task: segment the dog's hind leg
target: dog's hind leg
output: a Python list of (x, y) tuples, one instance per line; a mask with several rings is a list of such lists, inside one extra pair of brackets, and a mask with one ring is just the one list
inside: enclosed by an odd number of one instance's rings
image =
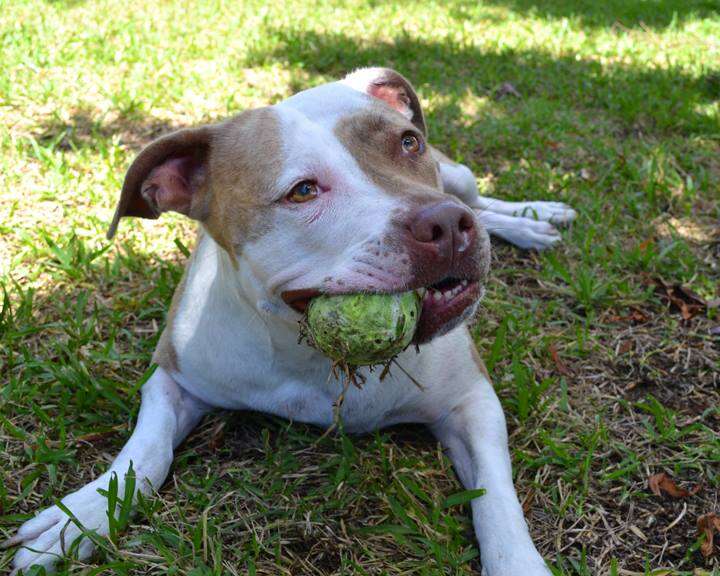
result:
[[(192, 429), (209, 407), (180, 388), (168, 373), (159, 367), (143, 387), (141, 407), (134, 432), (107, 472), (77, 491), (63, 498), (62, 502), (84, 529), (102, 536), (107, 535), (109, 530), (107, 498), (98, 490), (107, 490), (113, 476), (117, 476), (118, 496), (122, 499), (125, 489), (126, 476), (131, 464), (136, 478), (136, 491), (147, 493), (160, 487), (167, 475), (172, 462), (174, 449)], [(51, 571), (56, 561), (67, 554), (73, 544), (83, 533), (74, 521), (59, 506), (51, 506), (23, 524), (15, 536), (3, 543), (3, 547), (18, 545), (22, 546), (13, 559), (13, 574), (20, 570), (26, 571), (31, 565), (40, 565)], [(87, 558), (95, 547), (88, 538), (79, 541), (77, 553), (81, 559)]]

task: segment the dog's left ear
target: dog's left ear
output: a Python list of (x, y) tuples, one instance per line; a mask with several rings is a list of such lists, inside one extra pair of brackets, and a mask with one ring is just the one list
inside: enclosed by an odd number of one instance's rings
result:
[(385, 68), (362, 68), (345, 77), (342, 83), (383, 101), (408, 118), (422, 133), (426, 136), (426, 127), (421, 106), (416, 93), (410, 82), (399, 73), (391, 69)]

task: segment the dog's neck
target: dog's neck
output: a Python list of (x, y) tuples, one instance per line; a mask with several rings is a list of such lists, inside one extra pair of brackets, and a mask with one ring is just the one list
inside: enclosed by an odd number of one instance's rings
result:
[(274, 347), (284, 347), (290, 342), (296, 346), (299, 334), (299, 316), (283, 303), (279, 295), (269, 294), (258, 274), (256, 265), (241, 250), (237, 255), (236, 259), (223, 248), (208, 234), (202, 230), (199, 234), (196, 249), (188, 268), (188, 289), (201, 286), (208, 290), (206, 302), (213, 302), (209, 308), (215, 313), (227, 314), (226, 318), (256, 318), (258, 322), (254, 329), (264, 328)]

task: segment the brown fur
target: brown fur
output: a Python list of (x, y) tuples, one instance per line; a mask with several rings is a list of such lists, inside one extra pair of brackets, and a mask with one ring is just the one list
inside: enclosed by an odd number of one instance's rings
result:
[(213, 190), (223, 190), (223, 194), (211, 194), (205, 226), (211, 236), (233, 256), (243, 243), (267, 232), (271, 227), (271, 213), (268, 206), (276, 183), (282, 170), (282, 146), (279, 119), (269, 107), (246, 112), (221, 124), (214, 134), (209, 164), (209, 172)]
[[(166, 319), (166, 324), (158, 342), (152, 357), (153, 362), (167, 371), (172, 374), (179, 372), (178, 357), (172, 339), (173, 324), (179, 308), (181, 300), (185, 290), (189, 266), (189, 262), (185, 269), (181, 280), (174, 292), (169, 310)], [(197, 240), (199, 243), (200, 237), (199, 233)]]
[[(401, 140), (403, 133), (410, 131), (417, 132), (409, 121), (383, 104), (378, 103), (366, 110), (341, 119), (335, 128), (335, 134), (341, 142), (351, 153), (361, 168), (377, 186), (392, 195), (415, 196), (420, 200), (424, 197), (429, 201), (438, 201), (442, 188), (436, 164), (427, 147), (422, 154), (408, 155), (402, 151)], [(424, 140), (424, 136), (417, 134), (419, 138)]]
[(159, 217), (160, 212), (157, 206), (151, 205), (141, 192), (142, 186), (152, 171), (170, 158), (188, 155), (194, 155), (199, 162), (203, 161), (207, 153), (208, 144), (212, 127), (207, 125), (202, 127), (183, 129), (164, 136), (156, 140), (143, 149), (133, 162), (126, 174), (120, 198), (111, 224), (107, 234), (108, 240), (114, 236), (120, 219), (126, 216), (135, 216), (145, 218), (155, 219)]
[(120, 218), (127, 216), (157, 218), (162, 210), (142, 190), (152, 185), (154, 176), (165, 163), (181, 156), (191, 156), (199, 166), (188, 185), (192, 192), (192, 200), (187, 215), (204, 223), (206, 230), (232, 257), (244, 241), (263, 233), (270, 228), (269, 196), (281, 170), (281, 137), (278, 119), (268, 107), (243, 113), (220, 124), (181, 130), (160, 138), (145, 148), (137, 157), (127, 172), (121, 195), (108, 237), (114, 235)]
[(470, 346), (470, 351), (472, 358), (480, 372), (484, 375), (489, 383), (493, 382), (492, 381), (490, 375), (483, 360), (478, 351), (475, 345), (471, 334), (470, 333), (469, 329), (465, 328), (468, 332)]

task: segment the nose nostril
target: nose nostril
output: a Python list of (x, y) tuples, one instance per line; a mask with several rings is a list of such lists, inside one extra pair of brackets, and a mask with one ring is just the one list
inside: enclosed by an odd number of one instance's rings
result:
[(436, 224), (432, 228), (432, 241), (435, 242), (441, 239), (443, 235), (443, 230), (441, 226)]
[(476, 225), (473, 213), (454, 202), (443, 202), (425, 207), (413, 215), (413, 219), (408, 227), (415, 240), (422, 243), (435, 244), (444, 253), (451, 252), (458, 248), (457, 241), (466, 244), (472, 240), (472, 235)]
[(461, 232), (466, 232), (474, 228), (474, 222), (472, 216), (468, 214), (462, 214), (460, 218), (458, 223), (458, 227)]

